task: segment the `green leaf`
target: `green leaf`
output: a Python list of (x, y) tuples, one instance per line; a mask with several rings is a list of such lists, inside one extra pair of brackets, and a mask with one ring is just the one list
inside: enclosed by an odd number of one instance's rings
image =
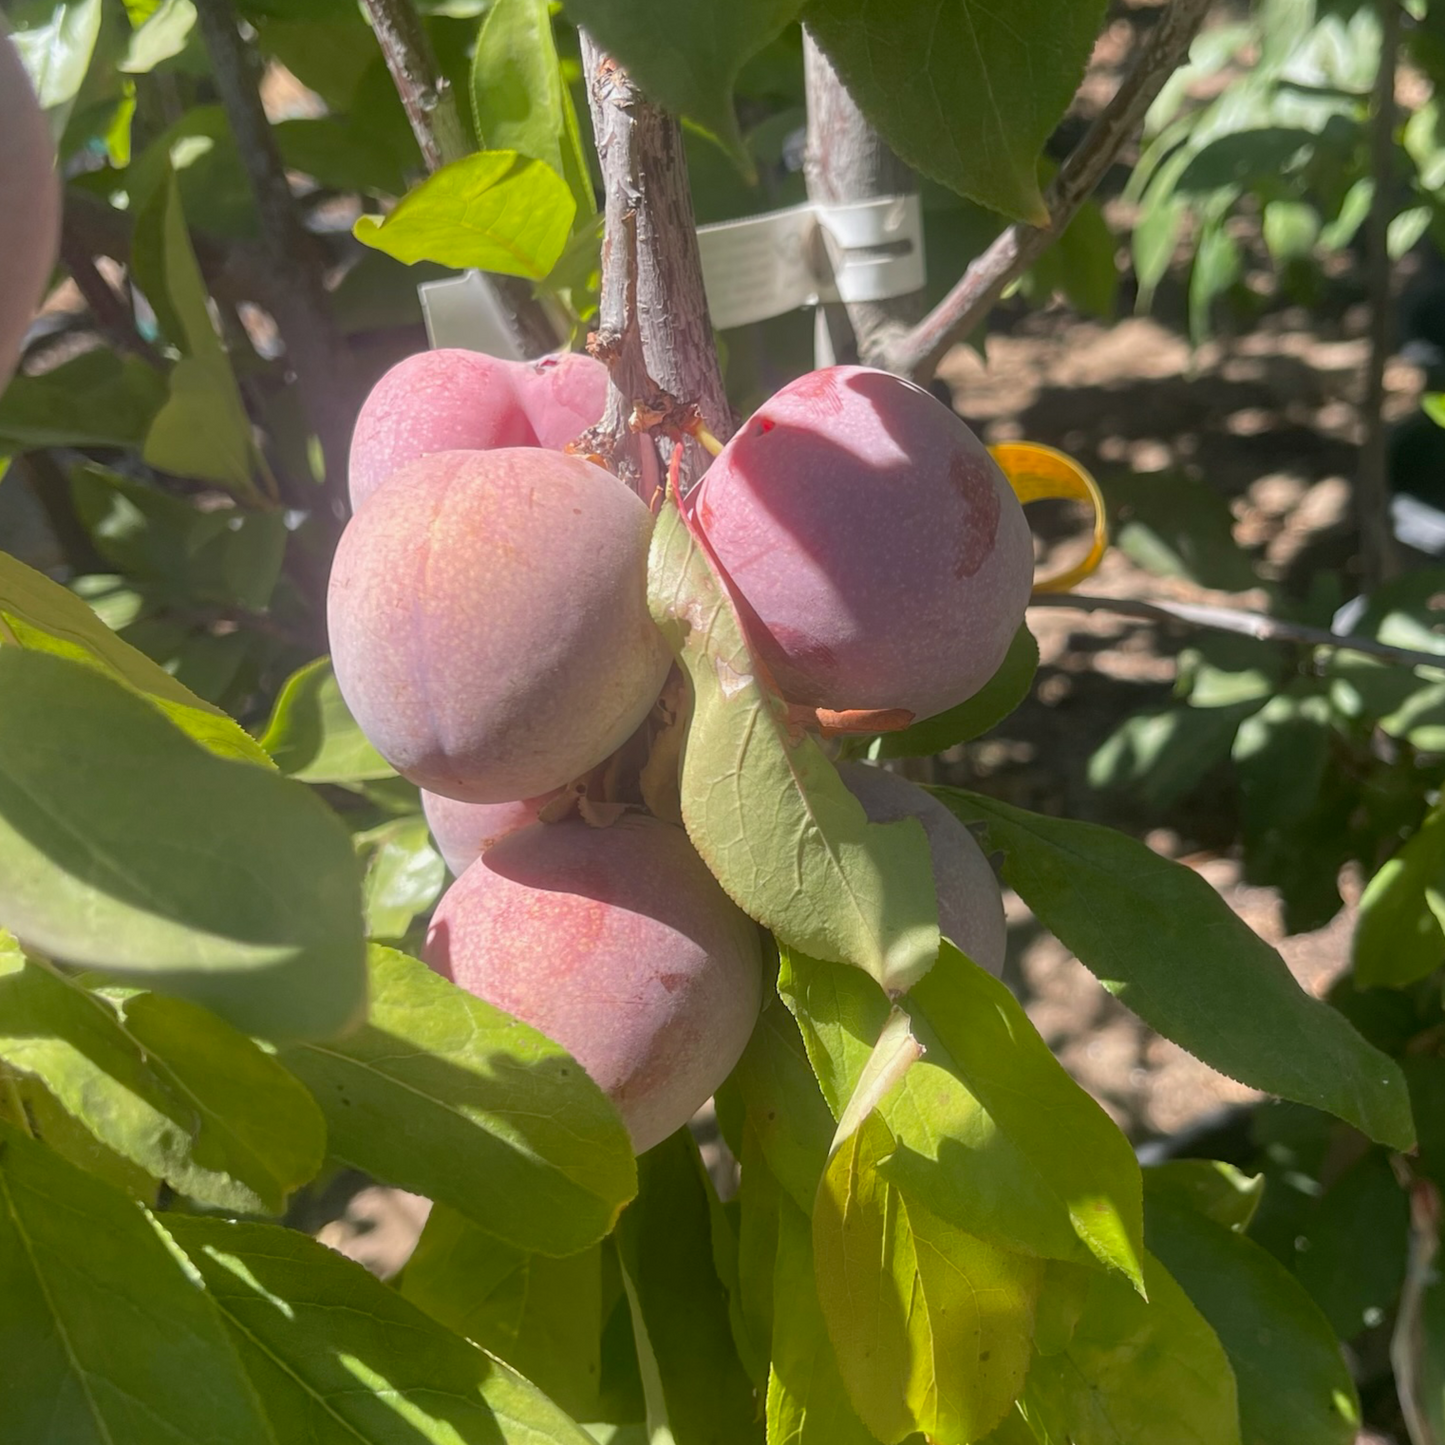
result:
[(363, 214), (352, 228), (359, 241), (406, 263), (429, 261), (460, 269), (472, 268), (535, 279), (544, 278), (565, 249), (576, 207), (566, 182), (546, 164), (521, 157), (513, 150), (480, 151), (447, 165), (412, 189), (383, 220)]
[(1359, 987), (1404, 987), (1432, 973), (1445, 959), (1445, 811), (1436, 807), (1399, 851), (1383, 864), (1365, 888), (1352, 944), (1352, 960)]
[(1248, 1176), (1224, 1161), (1201, 1159), (1179, 1159), (1149, 1168), (1144, 1173), (1146, 1198), (1151, 1208), (1155, 1202), (1190, 1210), (1225, 1228), (1240, 1232), (1248, 1228), (1264, 1193), (1265, 1174)]
[(1073, 1445), (1241, 1445), (1237, 1388), (1228, 1357), (1214, 1331), (1160, 1262), (1149, 1254), (1144, 1261), (1147, 1302), (1118, 1275), (1092, 1274), (1087, 1302), (1068, 1346), (1060, 1353), (1035, 1360), (1024, 1398), (1031, 1421), (1037, 1414), (1051, 1439), (1068, 1440)]
[(1022, 1387), (1032, 1353), (1034, 1311), (1042, 1275), (1040, 1261), (997, 1249), (948, 1225), (888, 1183), (879, 1166), (893, 1148), (890, 1133), (875, 1114), (843, 1142), (828, 1165), (813, 1209), (813, 1242), (819, 1299), (849, 1399), (868, 1429), (889, 1445), (918, 1430), (940, 1445), (967, 1445), (1000, 1424)]
[(373, 945), (370, 951), (372, 1005), (366, 1026), (340, 1039), (284, 1049), (281, 1060), (311, 1088), (327, 1118), (330, 1152), (376, 1177), (450, 1205), (489, 1232), (520, 1249), (560, 1256), (578, 1252), (608, 1233), (637, 1186), (630, 1139), (610, 1103), (569, 1055), (538, 1032), (465, 992), (404, 954)]
[(300, 171), (327, 188), (393, 196), (403, 193), (407, 185), (402, 165), (360, 130), (355, 116), (327, 116), (287, 119), (271, 126), (286, 168)]
[(1321, 231), (1321, 218), (1314, 206), (1306, 202), (1290, 200), (1274, 200), (1264, 206), (1262, 231), (1267, 248), (1276, 264), (1309, 257)]
[(0, 1435), (20, 1445), (277, 1445), (253, 1390), (199, 1281), (154, 1219), (131, 1199), (84, 1173), (8, 1125), (0, 1122), (0, 1298), (4, 1298), (5, 1367)]
[(1407, 1091), (1398, 1064), (1365, 1042), (1337, 1011), (1300, 989), (1277, 952), (1255, 934), (1201, 876), (1117, 832), (1092, 824), (1044, 817), (962, 790), (936, 789), (936, 793), (963, 821), (984, 824), (988, 848), (1005, 853), (1003, 875), (1046, 927), (1127, 1006), (1149, 1025), (1225, 1075), (1264, 1091), (1328, 1111), (1394, 1148), (1409, 1149), (1415, 1141)]
[(81, 465), (71, 473), (71, 490), (75, 508), (100, 553), (131, 580), (147, 584), (153, 595), (187, 610), (202, 601), (261, 613), (270, 604), (282, 571), (287, 535), (284, 517), (279, 511), (252, 512), (232, 505), (202, 509), (153, 486), (97, 465)]
[(16, 1070), (36, 1076), (66, 1109), (110, 1149), (194, 1199), (229, 1211), (282, 1213), (288, 1193), (315, 1175), (324, 1160), (324, 1120), (307, 1091), (266, 1053), (205, 1010), (181, 1000), (141, 992), (116, 1003), (53, 970), (26, 959), (9, 935), (0, 931), (0, 1058)]
[(1250, 557), (1233, 539), (1233, 516), (1224, 497), (1214, 487), (1179, 472), (1113, 475), (1104, 482), (1104, 492), (1115, 523), (1115, 544), (1137, 565), (1157, 576), (1190, 580), (1204, 587), (1231, 592), (1249, 589), (1258, 583)]
[(434, 906), (445, 885), (448, 873), (441, 856), (433, 846), (427, 822), (421, 815), (416, 815), (391, 821), (357, 838), (358, 845), (371, 847), (362, 890), (369, 938), (399, 940), (406, 935), (414, 919)]
[(1021, 624), (998, 671), (975, 695), (953, 708), (894, 733), (881, 735), (867, 750), (870, 757), (881, 758), (931, 756), (987, 732), (1012, 713), (1029, 694), (1039, 660), (1038, 645), (1025, 624)]
[(471, 72), (471, 93), (475, 128), (485, 149), (508, 150), (543, 163), (566, 180), (575, 202), (577, 219), (589, 217), (597, 207), (570, 92), (563, 82), (553, 35), (550, 0), (496, 0), (487, 11), (478, 36)]
[(1377, 1149), (1369, 1152), (1338, 1179), (1299, 1226), (1294, 1240), (1296, 1276), (1312, 1296), (1341, 1340), (1350, 1340), (1367, 1327), (1377, 1325), (1394, 1311), (1406, 1271), (1410, 1221), (1409, 1201), (1395, 1177), (1385, 1152)]
[(59, 113), (52, 120), (52, 129), (57, 138), (64, 128), (64, 122), (86, 76), (101, 26), (102, 0), (61, 0), (52, 6), (42, 4), (17, 7), (8, 17), (15, 27), (11, 37), (44, 111)]
[(915, 819), (872, 825), (813, 737), (786, 722), (785, 704), (762, 687), (731, 600), (675, 506), (668, 502), (657, 520), (649, 565), (649, 607), (691, 682), (693, 698), (681, 766), (681, 808), (689, 837), (733, 900), (788, 945), (829, 961), (852, 963), (892, 990), (905, 988), (930, 968), (938, 950), (937, 912), (925, 835)]
[(138, 449), (166, 395), (166, 382), (154, 368), (139, 359), (104, 349), (87, 352), (39, 376), (17, 375), (0, 395), (0, 444), (17, 451), (66, 446), (111, 446)]
[(202, 1278), (262, 1396), (276, 1433), (283, 1441), (307, 1441), (309, 1445), (451, 1445), (464, 1440), (513, 1445), (591, 1445), (589, 1438), (534, 1386), (506, 1365), (448, 1331), (358, 1265), (299, 1232), (261, 1224), (233, 1223), (197, 1217), (176, 1217), (172, 1232)]
[[(901, 1000), (925, 1053), (879, 1110), (897, 1143), (883, 1170), (912, 1205), (915, 1200), (953, 1225), (995, 1244), (1050, 1258), (1101, 1262), (1138, 1281), (1142, 1246), (1142, 1187), (1134, 1151), (1100, 1107), (1065, 1073), (1007, 988), (945, 943), (937, 966)], [(839, 1113), (854, 1090), (888, 1013), (887, 1000), (868, 979), (789, 953), (780, 986), (795, 1012), (829, 1105)]]
[(162, 0), (133, 34), (125, 56), (117, 67), (125, 74), (147, 74), (159, 64), (180, 54), (185, 47), (196, 22), (196, 11), (192, 0)]
[(804, 0), (660, 0), (563, 0), (570, 20), (591, 32), (606, 51), (618, 58), (648, 97), (677, 114), (686, 116), (712, 135), (751, 180), (755, 172), (732, 106), (734, 86), (746, 61), (769, 45), (798, 14)]
[(1148, 1193), (1147, 1226), (1149, 1244), (1214, 1330), (1227, 1355), (1237, 1381), (1241, 1434), (1244, 1445), (1352, 1445), (1360, 1424), (1359, 1400), (1330, 1324), (1298, 1282), (1265, 1249), (1228, 1227), (1159, 1195), (1151, 1188)]
[(476, 1227), (462, 1215), (443, 1205), (435, 1205), (400, 1281), (401, 1295), (446, 1327), (512, 1364), (574, 1418), (595, 1419), (600, 1376), (601, 1298), (601, 1250), (599, 1245), (562, 1259), (519, 1251)]
[(787, 1200), (781, 1202), (774, 1288), (773, 1350), (767, 1392), (767, 1436), (769, 1445), (874, 1445), (875, 1438), (850, 1407), (822, 1313), (814, 1269), (812, 1239), (808, 1216)]
[(795, 1020), (779, 1000), (769, 997), (735, 1073), (746, 1103), (749, 1122), (769, 1169), (783, 1188), (803, 1212), (810, 1214), (834, 1129), (834, 1120), (821, 1093)]
[(1087, 775), (1090, 786), (1097, 789), (1126, 789), (1152, 809), (1167, 808), (1192, 793), (1214, 769), (1228, 759), (1240, 724), (1262, 705), (1262, 699), (1221, 706), (1168, 705), (1156, 710), (1143, 710), (1127, 716), (1089, 758)]
[(347, 835), (331, 811), (306, 789), (265, 770), (215, 757), (187, 738), (135, 694), (92, 669), (55, 656), (4, 646), (0, 655), (0, 921), (38, 951), (77, 965), (99, 968), (205, 1004), (240, 1029), (265, 1036), (329, 1034), (353, 1022), (365, 1005), (359, 872)]
[(1036, 177), (1043, 146), (1073, 99), (1105, 15), (1103, 0), (1078, 0), (1062, 7), (1051, 0), (1014, 0), (1003, 10), (982, 0), (905, 0), (883, 8), (863, 0), (809, 0), (802, 17), (838, 71), (852, 97), (897, 153), (917, 170), (992, 209), (1038, 226), (1049, 219)]
[(259, 743), (284, 774), (305, 782), (346, 784), (395, 777), (395, 771), (373, 748), (350, 713), (337, 686), (329, 658), (320, 658), (296, 671), (285, 681)]
[(737, 1355), (731, 1329), (727, 1296), (713, 1264), (711, 1228), (703, 1167), (690, 1133), (679, 1131), (638, 1158), (639, 1192), (618, 1225), (617, 1244), (644, 1366), (649, 1355), (658, 1374), (666, 1422), (677, 1445), (743, 1445), (761, 1439), (750, 1382)]
[(269, 755), (231, 718), (187, 689), (149, 658), (117, 637), (78, 596), (0, 551), (0, 644), (61, 656), (95, 669), (142, 696), (181, 730), (219, 756), (270, 765)]
[(257, 455), (240, 390), (208, 310), (208, 294), (190, 240), (174, 171), (167, 164), (163, 182), (136, 218), (131, 268), (169, 338), (184, 354), (170, 374), (170, 397), (152, 422), (143, 456), (151, 466), (223, 485), (241, 497), (254, 498)]

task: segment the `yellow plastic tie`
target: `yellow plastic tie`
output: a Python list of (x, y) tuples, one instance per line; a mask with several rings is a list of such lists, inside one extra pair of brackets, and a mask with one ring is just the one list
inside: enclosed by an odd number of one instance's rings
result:
[(1033, 442), (1012, 442), (991, 446), (989, 450), (1021, 502), (1058, 499), (1084, 502), (1093, 509), (1093, 541), (1088, 555), (1077, 564), (1051, 577), (1035, 580), (1033, 591), (1039, 593), (1067, 591), (1094, 571), (1098, 566), (1109, 544), (1106, 508), (1102, 494), (1092, 475), (1075, 460), (1057, 449)]

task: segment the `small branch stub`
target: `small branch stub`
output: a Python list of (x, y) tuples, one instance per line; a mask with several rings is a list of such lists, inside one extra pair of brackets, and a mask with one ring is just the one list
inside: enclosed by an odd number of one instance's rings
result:
[(587, 435), (592, 450), (649, 501), (667, 468), (674, 443), (682, 438), (681, 489), (685, 493), (707, 467), (707, 453), (695, 437), (699, 425), (724, 442), (733, 429), (709, 320), (680, 127), (674, 119), (642, 98), (623, 69), (584, 32), (581, 45), (592, 120), (604, 183), (605, 211), (600, 312), (588, 349), (608, 366), (612, 384), (603, 421)]

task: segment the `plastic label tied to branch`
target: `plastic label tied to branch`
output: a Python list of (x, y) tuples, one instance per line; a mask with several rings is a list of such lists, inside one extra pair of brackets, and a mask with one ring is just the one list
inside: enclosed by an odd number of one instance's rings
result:
[(1081, 561), (1051, 576), (1035, 579), (1034, 593), (1053, 593), (1067, 591), (1096, 570), (1108, 546), (1107, 514), (1102, 494), (1092, 475), (1076, 461), (1057, 449), (1039, 443), (1011, 442), (993, 446), (988, 449), (1022, 503), (1046, 500), (1067, 500), (1083, 502), (1091, 508), (1093, 516), (1090, 550)]

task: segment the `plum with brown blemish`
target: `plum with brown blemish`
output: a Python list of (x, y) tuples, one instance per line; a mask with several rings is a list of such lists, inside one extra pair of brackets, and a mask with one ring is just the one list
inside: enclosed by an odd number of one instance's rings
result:
[(565, 793), (567, 789), (558, 789), (540, 796), (512, 802), (489, 803), (467, 803), (424, 790), (420, 792), (422, 807), (434, 844), (454, 877), (459, 877), (468, 866), (502, 838), (538, 822), (541, 810)]
[(652, 518), (643, 503), (610, 473), (576, 456), (533, 448), (439, 452), (413, 462), (378, 487), (348, 523), (335, 555), (327, 601), (333, 667), (341, 693), (366, 736), (393, 767), (425, 789), (467, 802), (500, 803), (540, 795), (577, 779), (620, 747), (652, 708), (672, 660), (666, 644), (647, 612), (646, 573)]
[(968, 427), (928, 392), (889, 373), (843, 365), (811, 373), (783, 388), (756, 412), (721, 452), (688, 500), (690, 514), (732, 586), (747, 632), (790, 702), (833, 710), (902, 709), (922, 719), (971, 697), (996, 672), (1023, 617), (1033, 578), (1032, 542), (1022, 508), (1000, 469)]
[(475, 995), (531, 1025), (568, 1050), (616, 1106), (640, 1153), (683, 1126), (734, 1068), (751, 1034), (761, 1003), (761, 941), (758, 929), (726, 896), (680, 828), (636, 813), (600, 830), (575, 819), (529, 827), (503, 838), (467, 869), (442, 898), (428, 933), (423, 956), (432, 968)]

